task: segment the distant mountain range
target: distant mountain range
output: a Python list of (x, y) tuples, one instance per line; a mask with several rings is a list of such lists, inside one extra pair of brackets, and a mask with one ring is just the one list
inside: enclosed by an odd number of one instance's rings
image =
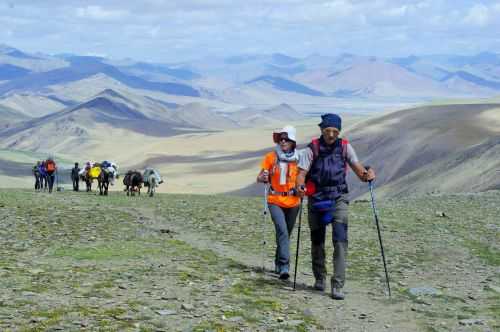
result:
[[(240, 105), (260, 103), (260, 98), (252, 99), (252, 91), (266, 89), (272, 94), (284, 94), (281, 102), (288, 102), (285, 98), (292, 94), (299, 96), (347, 99), (372, 98), (426, 100), (434, 98), (487, 97), (500, 93), (500, 55), (486, 52), (471, 56), (438, 55), (432, 56), (412, 56), (400, 58), (383, 58), (342, 54), (338, 56), (327, 56), (313, 55), (303, 58), (291, 57), (283, 54), (261, 55), (245, 55), (226, 58), (205, 58), (195, 61), (172, 64), (149, 63), (130, 60), (116, 60), (97, 57), (66, 54), (53, 56), (40, 54), (31, 55), (6, 45), (0, 47), (0, 97), (13, 93), (29, 92), (39, 94), (53, 86), (79, 81), (101, 73), (131, 88), (164, 93), (169, 95), (195, 97), (224, 100), (221, 96), (246, 90), (245, 100), (239, 100)], [(218, 81), (225, 84), (214, 84)]]

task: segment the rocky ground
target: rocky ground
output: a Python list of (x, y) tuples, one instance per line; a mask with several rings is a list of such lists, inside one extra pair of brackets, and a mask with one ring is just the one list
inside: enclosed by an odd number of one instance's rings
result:
[[(427, 196), (413, 199), (379, 201), (378, 206), (391, 282), (392, 298), (387, 295), (383, 269), (370, 203), (366, 201), (352, 202), (350, 212), (350, 246), (346, 301), (334, 301), (325, 293), (311, 290), (313, 279), (310, 265), (307, 217), (303, 215), (297, 291), (293, 291), (291, 281), (280, 282), (273, 273), (274, 230), (270, 220), (262, 222), (262, 200), (221, 196), (168, 195), (130, 197), (114, 192), (107, 197), (80, 192), (37, 193), (24, 190), (0, 190), (0, 331), (7, 331), (307, 331), (500, 331), (500, 192), (471, 195)], [(292, 239), (294, 254), (297, 233), (295, 229)], [(331, 257), (332, 245), (328, 238), (328, 252)], [(263, 251), (265, 271), (261, 271)]]

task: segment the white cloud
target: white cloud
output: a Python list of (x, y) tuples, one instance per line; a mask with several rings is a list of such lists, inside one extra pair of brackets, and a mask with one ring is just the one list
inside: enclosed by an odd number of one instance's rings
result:
[(325, 8), (330, 10), (339, 16), (346, 16), (350, 15), (355, 11), (355, 7), (351, 1), (341, 0), (338, 0), (327, 3), (323, 5)]
[(490, 12), (489, 8), (482, 4), (477, 4), (472, 7), (469, 10), (466, 17), (464, 19), (464, 23), (481, 27), (483, 27), (489, 24), (490, 22), (491, 17), (490, 16)]
[(384, 14), (391, 17), (400, 17), (405, 16), (408, 10), (408, 8), (406, 5), (402, 5), (404, 6), (394, 8), (390, 8), (384, 11)]
[[(257, 53), (283, 52), (292, 55), (316, 53), (329, 54), (344, 52), (377, 55), (401, 54), (409, 50), (424, 53), (437, 53), (456, 49), (457, 53), (465, 52), (463, 48), (457, 48), (457, 41), (464, 41), (479, 49), (500, 52), (500, 46), (497, 37), (500, 26), (500, 0), (457, 0), (453, 1), (439, 0), (258, 0), (250, 1), (218, 0), (84, 0), (55, 0), (43, 1), (21, 0), (7, 0), (0, 14), (0, 23), (13, 33), (7, 38), (7, 30), (2, 33), (6, 42), (50, 53), (71, 51), (80, 53), (93, 52), (105, 53), (112, 57), (169, 58), (175, 59), (177, 53), (168, 51), (171, 47), (182, 48), (182, 55), (195, 57), (207, 55), (231, 55), (247, 51)], [(7, 7), (8, 1), (16, 5), (12, 8)], [(161, 54), (157, 53), (159, 49), (166, 50)], [(54, 34), (60, 37), (55, 41)]]
[(118, 20), (123, 18), (127, 16), (128, 12), (123, 10), (119, 10), (105, 9), (99, 6), (90, 5), (86, 7), (80, 7), (76, 9), (76, 13), (77, 17), (88, 19), (97, 20)]

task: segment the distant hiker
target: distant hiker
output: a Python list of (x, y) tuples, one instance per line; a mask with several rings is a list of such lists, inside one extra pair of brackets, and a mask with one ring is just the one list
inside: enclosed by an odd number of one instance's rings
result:
[(33, 170), (32, 171), (35, 178), (35, 189), (36, 191), (40, 190), (42, 186), (41, 184), (40, 171), (39, 169), (40, 165), (40, 161), (37, 161), (35, 166), (33, 166)]
[(49, 191), (49, 193), (52, 193), (53, 186), (54, 184), (57, 167), (55, 161), (50, 157), (46, 160), (45, 164), (45, 168), (46, 168)]
[(347, 164), (351, 168), (361, 181), (367, 182), (376, 178), (373, 169), (368, 170), (359, 162), (354, 150), (348, 141), (339, 137), (341, 129), (341, 118), (335, 114), (326, 114), (321, 116), (322, 120), (319, 126), (321, 130), (321, 137), (312, 141), (307, 148), (302, 151), (298, 165), (299, 171), (297, 182), (297, 189), (301, 195), (305, 194), (309, 196), (308, 203), (308, 218), (311, 234), (311, 243), (312, 267), (315, 279), (314, 289), (324, 291), (326, 274), (325, 259), (325, 244), (326, 226), (333, 222), (332, 228), (334, 253), (333, 258), (333, 275), (331, 279), (331, 294), (334, 299), (344, 299), (345, 295), (342, 290), (345, 283), (345, 273), (348, 242), (348, 189), (346, 181)]
[(270, 183), (269, 193), (267, 201), (270, 214), (275, 226), (276, 237), (275, 268), (275, 272), (279, 274), (280, 279), (289, 279), (289, 274), (290, 254), (289, 249), (290, 237), (299, 211), (300, 199), (295, 188), (298, 171), (297, 165), (298, 159), (298, 154), (296, 150), (296, 129), (291, 126), (286, 126), (278, 132), (273, 133), (273, 139), (276, 145), (274, 150), (266, 154), (261, 165), (261, 170), (257, 178), (257, 182)]
[(45, 161), (40, 161), (38, 169), (40, 176), (40, 190), (47, 190), (47, 184), (48, 180), (47, 177), (47, 173), (45, 163)]
[(71, 171), (71, 177), (73, 185), (73, 190), (78, 192), (79, 190), (79, 174), (80, 170), (78, 162), (75, 162), (74, 167)]
[(35, 189), (37, 192), (40, 188), (40, 171), (38, 170), (38, 166), (40, 166), (40, 162), (38, 161), (37, 160), (35, 167), (34, 165), (32, 171), (34, 178), (35, 176)]

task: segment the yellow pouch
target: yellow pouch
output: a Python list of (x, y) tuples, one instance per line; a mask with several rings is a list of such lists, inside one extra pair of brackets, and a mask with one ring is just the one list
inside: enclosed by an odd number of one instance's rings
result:
[(92, 167), (89, 172), (89, 174), (91, 178), (95, 178), (99, 177), (99, 176), (101, 172), (101, 168), (99, 167)]

